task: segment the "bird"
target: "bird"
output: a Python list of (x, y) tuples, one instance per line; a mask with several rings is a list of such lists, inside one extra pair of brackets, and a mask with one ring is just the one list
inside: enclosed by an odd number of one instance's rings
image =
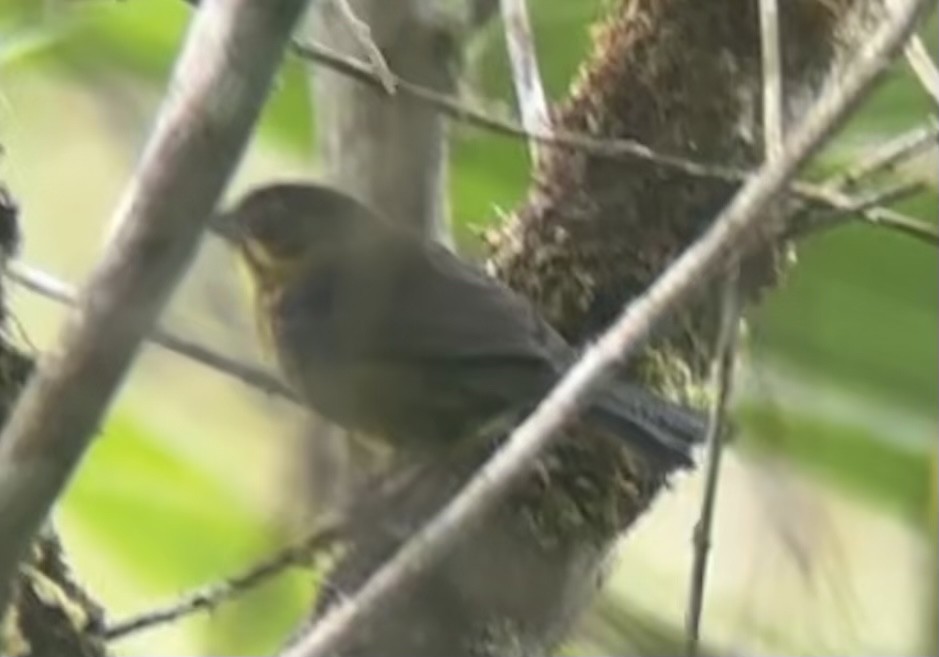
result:
[[(247, 268), (260, 340), (300, 399), (316, 412), (357, 435), (365, 434), (392, 448), (432, 455), (488, 426), (521, 419), (539, 403), (576, 360), (579, 351), (565, 341), (524, 297), (432, 240), (390, 222), (348, 194), (326, 185), (305, 181), (273, 182), (250, 191), (228, 210), (215, 213), (208, 227), (232, 245)], [(621, 374), (605, 382), (589, 399), (577, 418), (604, 435), (671, 467), (690, 467), (693, 446), (703, 439), (706, 426), (702, 413), (667, 400)]]

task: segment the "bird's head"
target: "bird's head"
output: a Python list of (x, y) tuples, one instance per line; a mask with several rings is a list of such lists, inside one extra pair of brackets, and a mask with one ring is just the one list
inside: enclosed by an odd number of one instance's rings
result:
[(210, 229), (230, 242), (240, 251), (255, 274), (266, 277), (278, 275), (316, 259), (331, 256), (337, 257), (347, 249), (349, 244), (367, 223), (370, 212), (351, 197), (329, 187), (308, 183), (280, 183), (259, 188), (251, 192), (227, 212), (214, 215), (210, 221)]

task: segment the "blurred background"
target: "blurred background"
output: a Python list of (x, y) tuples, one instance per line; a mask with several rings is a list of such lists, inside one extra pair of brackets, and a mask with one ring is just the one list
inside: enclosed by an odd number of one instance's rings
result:
[[(936, 654), (937, 287), (937, 251), (922, 243), (864, 225), (850, 225), (806, 241), (785, 284), (750, 312), (734, 409), (741, 431), (723, 470), (704, 620), (705, 643), (725, 653), (796, 654)], [(146, 348), (55, 517), (78, 576), (115, 618), (150, 608), (243, 569), (296, 535), (301, 523), (291, 458), (303, 430), (299, 411), (156, 346)], [(25, 261), (69, 282), (80, 283), (92, 266), (108, 231), (107, 222), (146, 138), (190, 12), (182, 2), (146, 0), (122, 3), (0, 0), (0, 174), (21, 204)], [(565, 649), (569, 654), (664, 653), (680, 643), (691, 557), (691, 535), (702, 489), (699, 475), (681, 476), (614, 554), (612, 579)], [(316, 573), (293, 570), (214, 612), (132, 636), (112, 646), (117, 654), (271, 653), (302, 615), (315, 590)], [(477, 234), (522, 199), (528, 183), (527, 146), (456, 124), (452, 126), (451, 209), (459, 248), (470, 258), (483, 253)], [(227, 353), (260, 362), (237, 269), (222, 246), (207, 237), (197, 262), (164, 316), (164, 325)], [(304, 68), (293, 60), (285, 67), (260, 129), (229, 193), (234, 194), (257, 181), (317, 174), (310, 154), (316, 127)], [(923, 123), (935, 109), (902, 63), (815, 166), (829, 171), (889, 137)], [(531, 1), (541, 68), (550, 96), (561, 97), (588, 48), (590, 23), (600, 15), (602, 0), (561, 2)], [(470, 46), (463, 92), (496, 113), (511, 113), (514, 102), (500, 26), (493, 23)], [(25, 348), (40, 351), (55, 338), (63, 309), (15, 287), (12, 302)], [(931, 223), (937, 220), (937, 154), (934, 148), (891, 174), (894, 178), (927, 180), (931, 190), (902, 203), (902, 210)], [(922, 32), (935, 53), (935, 16)]]

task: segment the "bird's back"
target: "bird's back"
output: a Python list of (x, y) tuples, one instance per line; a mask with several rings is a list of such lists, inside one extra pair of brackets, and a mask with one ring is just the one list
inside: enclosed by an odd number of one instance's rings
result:
[(480, 417), (498, 413), (543, 394), (558, 376), (557, 359), (568, 347), (523, 301), (441, 248), (422, 244), (410, 236), (378, 224), (353, 245), (311, 265), (302, 285), (294, 285), (281, 296), (274, 330), (282, 362), (288, 375), (319, 409), (339, 423), (369, 431), (392, 431), (403, 442), (436, 443), (471, 430)]
[[(528, 410), (546, 394), (575, 358), (571, 349), (526, 300), (445, 249), (384, 221), (359, 203), (328, 188), (288, 186), (282, 199), (271, 189), (255, 208), (287, 210), (292, 232), (312, 241), (308, 249), (313, 254), (288, 282), (267, 298), (270, 305), (264, 312), (284, 373), (315, 409), (350, 429), (384, 435), (394, 443), (426, 449), (455, 440), (499, 416)], [(672, 461), (688, 462), (689, 444), (703, 436), (698, 416), (625, 381), (604, 387), (585, 411), (586, 417), (621, 438)]]

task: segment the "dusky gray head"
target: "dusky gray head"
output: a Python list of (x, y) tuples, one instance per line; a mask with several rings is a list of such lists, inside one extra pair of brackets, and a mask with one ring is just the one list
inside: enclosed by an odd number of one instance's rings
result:
[(351, 197), (330, 187), (312, 183), (289, 182), (263, 186), (250, 192), (229, 211), (213, 216), (209, 223), (210, 229), (241, 248), (255, 264), (274, 263), (285, 264), (309, 255), (311, 251), (340, 250), (375, 217), (367, 208)]

